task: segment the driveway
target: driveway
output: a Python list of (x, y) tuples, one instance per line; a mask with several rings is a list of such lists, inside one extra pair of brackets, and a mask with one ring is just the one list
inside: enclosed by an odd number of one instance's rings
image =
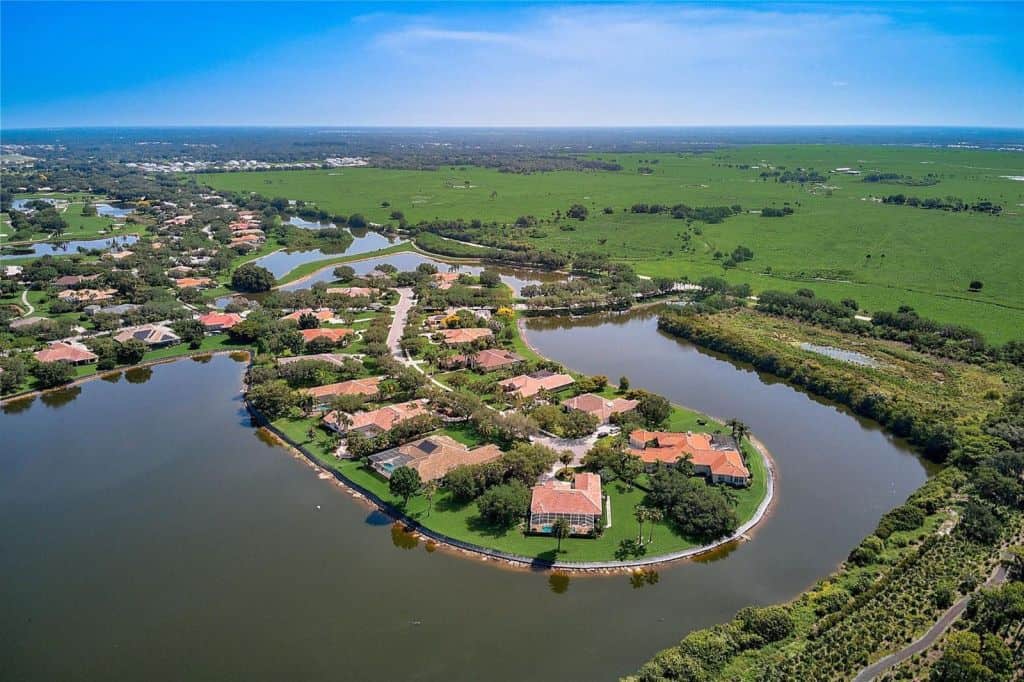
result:
[[(569, 466), (579, 466), (584, 456), (594, 445), (598, 441), (597, 432), (583, 438), (573, 439), (561, 438), (543, 433), (532, 437), (532, 442), (544, 445), (560, 453), (567, 450), (573, 453), (573, 459)], [(560, 462), (555, 464), (551, 470), (545, 474), (542, 478), (551, 478), (563, 467)], [(608, 426), (602, 426), (601, 431), (607, 430)]]
[(393, 308), (393, 320), (387, 338), (387, 344), (393, 356), (400, 359), (405, 357), (400, 348), (400, 343), (408, 318), (409, 312), (414, 302), (413, 289), (406, 287), (396, 289), (400, 297), (398, 302)]

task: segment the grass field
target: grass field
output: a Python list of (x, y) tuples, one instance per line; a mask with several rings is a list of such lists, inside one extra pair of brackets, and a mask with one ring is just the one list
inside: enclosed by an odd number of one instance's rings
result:
[[(472, 167), (419, 171), (362, 168), (340, 171), (289, 171), (203, 175), (201, 179), (217, 189), (258, 192), (315, 202), (330, 213), (362, 213), (372, 221), (387, 222), (391, 210), (402, 210), (410, 222), (440, 218), (461, 218), (510, 223), (523, 214), (545, 219), (577, 202), (590, 208), (586, 222), (563, 221), (572, 231), (541, 223), (542, 236), (521, 237), (559, 251), (599, 251), (633, 264), (641, 274), (697, 278), (714, 273), (759, 289), (808, 287), (829, 298), (854, 297), (866, 311), (909, 304), (925, 315), (978, 328), (996, 342), (1019, 336), (1024, 326), (1024, 277), (1015, 257), (1024, 246), (1024, 183), (1000, 177), (1024, 174), (1024, 158), (1018, 154), (964, 150), (811, 145), (805, 146), (753, 146), (700, 155), (603, 154), (625, 166), (621, 172), (571, 171), (519, 175)], [(700, 225), (701, 232), (684, 241), (685, 222), (662, 215), (633, 214), (623, 210), (636, 202), (697, 205), (741, 205), (746, 211), (789, 204), (796, 214), (781, 219), (743, 213), (716, 225)], [(933, 172), (940, 183), (924, 187), (862, 182), (861, 176), (829, 174), (824, 187), (760, 180), (765, 167), (813, 168), (823, 173), (838, 167), (897, 173), (918, 178)], [(988, 200), (1004, 206), (1004, 215), (953, 213), (876, 203), (868, 197), (898, 193), (925, 198), (955, 196), (969, 202)], [(729, 252), (739, 244), (753, 249), (755, 259), (726, 272), (713, 257), (716, 251)], [(967, 292), (972, 278), (985, 283), (980, 293)], [(658, 162), (641, 164), (652, 173), (637, 173), (641, 160)]]

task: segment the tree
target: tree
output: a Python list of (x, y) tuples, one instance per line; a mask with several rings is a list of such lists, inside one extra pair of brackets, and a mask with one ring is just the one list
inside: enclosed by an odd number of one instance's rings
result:
[(231, 284), (232, 288), (239, 291), (248, 292), (263, 292), (268, 291), (272, 288), (275, 281), (274, 275), (267, 269), (250, 263), (246, 263), (236, 269), (232, 275)]
[(421, 488), (422, 484), (420, 476), (417, 470), (407, 466), (400, 466), (393, 471), (389, 482), (389, 491), (402, 499), (403, 506), (407, 505), (409, 499)]
[(74, 366), (69, 363), (61, 362), (50, 362), (46, 363), (39, 363), (31, 372), (40, 388), (50, 388), (70, 382), (75, 376)]
[(619, 378), (619, 391), (624, 392), (628, 390), (630, 385), (629, 378), (624, 375)]
[(314, 329), (320, 327), (320, 320), (316, 315), (310, 312), (305, 312), (300, 315), (297, 322), (298, 324), (298, 328), (303, 330), (308, 329)]
[(738, 612), (736, 618), (741, 624), (745, 631), (758, 635), (767, 642), (774, 642), (788, 637), (794, 630), (795, 624), (788, 608), (783, 606), (769, 606), (764, 608), (750, 607), (744, 608)]
[(289, 387), (284, 380), (273, 380), (251, 387), (247, 394), (247, 398), (257, 410), (271, 420), (279, 418), (287, 414), (290, 408), (297, 406), (299, 402), (299, 395)]
[(97, 216), (97, 210), (95, 205), (91, 203), (87, 202), (82, 206), (81, 216), (85, 217)]
[(653, 543), (653, 531), (655, 524), (663, 520), (665, 516), (662, 510), (655, 508), (648, 508), (647, 518), (649, 529), (648, 543)]
[(557, 539), (557, 547), (556, 552), (560, 554), (562, 540), (569, 537), (571, 533), (571, 526), (569, 522), (566, 518), (560, 516), (553, 522), (552, 529), (552, 533)]
[(427, 513), (428, 518), (432, 510), (433, 501), (439, 488), (438, 483), (432, 480), (425, 483), (422, 487), (422, 493), (427, 501), (428, 504)]
[(567, 217), (582, 221), (586, 219), (589, 213), (588, 209), (584, 205), (576, 203), (569, 208), (566, 213)]
[(731, 434), (737, 445), (739, 447), (743, 439), (749, 431), (749, 429), (745, 423), (735, 418), (733, 418), (726, 421), (726, 426), (730, 427)]
[(356, 213), (349, 216), (347, 224), (351, 228), (361, 229), (368, 227), (368, 221), (361, 213)]
[(481, 285), (488, 288), (493, 288), (499, 286), (501, 282), (500, 274), (494, 270), (486, 269), (479, 274), (479, 280)]
[(501, 528), (508, 528), (524, 518), (529, 508), (530, 498), (530, 490), (525, 484), (517, 480), (491, 487), (478, 498), (477, 505), (482, 517), (490, 523)]
[(171, 325), (176, 334), (181, 338), (183, 342), (188, 343), (190, 348), (194, 350), (200, 347), (205, 337), (205, 330), (202, 324), (197, 320), (187, 319), (177, 321)]
[(970, 291), (975, 292), (980, 291), (983, 287), (983, 283), (979, 280), (972, 280), (969, 284)]
[(959, 524), (960, 531), (969, 539), (982, 544), (992, 544), (997, 541), (1001, 533), (1002, 526), (998, 518), (987, 504), (970, 499), (964, 506), (962, 518)]
[(644, 506), (639, 504), (634, 507), (634, 516), (638, 523), (638, 542), (643, 545), (643, 523), (648, 517), (648, 509)]
[(139, 363), (143, 358), (149, 347), (143, 342), (137, 339), (131, 338), (120, 344), (117, 350), (117, 356), (119, 364), (128, 364), (130, 365)]
[(333, 276), (338, 280), (342, 282), (349, 282), (355, 277), (355, 270), (351, 266), (341, 265), (333, 269)]
[(559, 460), (563, 467), (567, 467), (573, 462), (574, 454), (570, 451), (567, 450), (562, 452), (559, 456)]
[(671, 406), (668, 400), (659, 395), (651, 393), (645, 393), (640, 399), (637, 407), (637, 411), (643, 418), (646, 423), (651, 426), (659, 426), (668, 418), (671, 412)]

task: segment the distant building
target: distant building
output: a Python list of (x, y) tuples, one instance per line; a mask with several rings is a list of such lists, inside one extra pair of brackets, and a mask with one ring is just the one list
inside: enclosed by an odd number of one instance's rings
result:
[(513, 394), (523, 398), (530, 398), (542, 391), (556, 391), (568, 387), (574, 383), (573, 377), (567, 374), (559, 374), (544, 369), (527, 375), (521, 375), (498, 382), (505, 392)]

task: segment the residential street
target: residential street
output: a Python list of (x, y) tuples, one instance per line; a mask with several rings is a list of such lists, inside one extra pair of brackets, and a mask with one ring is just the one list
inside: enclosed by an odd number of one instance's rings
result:
[(387, 338), (387, 344), (393, 356), (399, 359), (405, 358), (400, 348), (400, 343), (408, 317), (408, 314), (414, 302), (414, 296), (411, 288), (404, 287), (396, 289), (399, 294), (400, 298), (398, 302), (393, 309), (393, 320)]

